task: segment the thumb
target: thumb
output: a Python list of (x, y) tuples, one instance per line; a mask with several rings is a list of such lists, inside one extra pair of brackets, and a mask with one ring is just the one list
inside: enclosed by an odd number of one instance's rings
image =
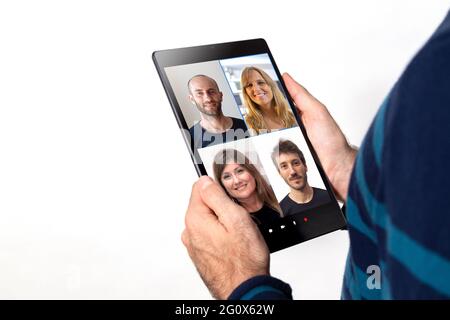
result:
[(224, 226), (228, 230), (232, 229), (237, 224), (250, 217), (244, 208), (233, 202), (220, 185), (209, 177), (202, 178), (199, 180), (200, 184), (200, 194), (203, 201), (216, 215), (218, 219)]

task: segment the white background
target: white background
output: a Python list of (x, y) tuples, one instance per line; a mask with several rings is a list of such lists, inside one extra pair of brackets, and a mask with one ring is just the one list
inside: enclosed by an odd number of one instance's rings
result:
[[(2, 1), (0, 5), (0, 298), (84, 298), (191, 299), (210, 298), (180, 242), (184, 212), (196, 174), (151, 59), (153, 50), (262, 37), (266, 39), (281, 71), (288, 71), (328, 106), (352, 143), (359, 144), (379, 105), (410, 59), (444, 17), (450, 5), (449, 0), (305, 1), (185, 1)], [(339, 297), (348, 240), (345, 231), (340, 231), (272, 255), (272, 274), (292, 284), (295, 299), (335, 299)]]

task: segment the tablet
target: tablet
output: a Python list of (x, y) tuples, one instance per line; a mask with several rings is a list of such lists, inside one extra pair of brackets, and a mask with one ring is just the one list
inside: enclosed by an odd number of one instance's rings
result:
[(152, 53), (154, 62), (198, 175), (208, 175), (217, 181), (230, 197), (248, 211), (261, 232), (271, 253), (345, 227), (346, 222), (332, 189), (308, 138), (300, 117), (295, 108), (266, 42), (262, 39), (249, 40), (158, 51)]

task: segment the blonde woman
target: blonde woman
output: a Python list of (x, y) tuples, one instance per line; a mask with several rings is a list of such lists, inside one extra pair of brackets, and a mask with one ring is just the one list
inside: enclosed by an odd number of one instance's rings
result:
[(251, 215), (254, 221), (259, 225), (269, 224), (277, 221), (281, 216), (281, 210), (278, 202), (270, 186), (256, 168), (244, 154), (234, 149), (223, 149), (215, 156), (213, 164), (213, 171), (215, 179), (224, 189), (231, 198), (247, 210)]
[(249, 128), (254, 132), (258, 134), (284, 128), (288, 128), (298, 125), (287, 101), (274, 80), (264, 71), (256, 67), (245, 67), (241, 74), (241, 84), (243, 95), (245, 105), (247, 109), (247, 113), (245, 120)]

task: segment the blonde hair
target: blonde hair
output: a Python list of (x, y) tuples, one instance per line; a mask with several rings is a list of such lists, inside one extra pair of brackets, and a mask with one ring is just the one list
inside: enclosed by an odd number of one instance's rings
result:
[(259, 134), (260, 129), (265, 129), (263, 116), (259, 105), (254, 102), (249, 96), (246, 91), (246, 87), (248, 84), (248, 80), (250, 71), (257, 71), (270, 87), (273, 94), (272, 105), (275, 109), (276, 115), (281, 121), (284, 128), (289, 128), (297, 125), (296, 120), (285, 97), (274, 80), (265, 72), (257, 67), (252, 66), (244, 68), (241, 74), (241, 87), (245, 105), (247, 109), (247, 114), (245, 119), (250, 129), (252, 129)]
[(244, 154), (234, 149), (224, 149), (216, 154), (213, 164), (213, 171), (215, 180), (219, 182), (222, 187), (233, 200), (239, 203), (239, 201), (230, 195), (223, 184), (221, 177), (226, 165), (235, 163), (238, 164), (248, 171), (253, 177), (256, 183), (256, 191), (259, 199), (265, 204), (282, 215), (280, 206), (272, 189), (265, 179), (257, 169)]

